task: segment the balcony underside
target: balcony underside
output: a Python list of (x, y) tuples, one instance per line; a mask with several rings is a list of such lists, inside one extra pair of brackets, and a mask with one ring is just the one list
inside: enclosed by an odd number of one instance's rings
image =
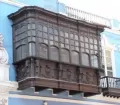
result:
[(115, 97), (119, 98), (120, 96), (120, 89), (114, 88), (105, 88), (103, 89), (102, 89), (104, 97), (105, 96)]
[(112, 77), (106, 76), (101, 78), (102, 91), (104, 96), (115, 97), (119, 98), (120, 96), (120, 78)]
[(59, 79), (59, 81), (51, 80), (40, 78), (28, 78), (23, 81), (19, 82), (19, 89), (21, 90), (26, 89), (30, 87), (34, 87), (36, 92), (41, 91), (48, 88), (53, 89), (53, 93), (55, 94), (59, 94), (61, 92), (66, 90), (70, 92), (68, 93), (71, 95), (82, 93), (84, 93), (85, 98), (86, 97), (98, 94), (102, 91), (100, 91), (101, 89), (97, 86), (92, 85), (77, 83), (72, 83), (64, 81), (60, 81)]

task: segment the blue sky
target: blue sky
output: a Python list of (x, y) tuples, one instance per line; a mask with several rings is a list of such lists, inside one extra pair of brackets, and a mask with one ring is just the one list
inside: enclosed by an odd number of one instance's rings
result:
[(114, 19), (112, 18), (120, 20), (120, 0), (58, 0), (63, 3), (64, 3), (69, 6), (82, 10), (84, 10), (84, 11), (99, 15), (105, 17), (112, 19)]

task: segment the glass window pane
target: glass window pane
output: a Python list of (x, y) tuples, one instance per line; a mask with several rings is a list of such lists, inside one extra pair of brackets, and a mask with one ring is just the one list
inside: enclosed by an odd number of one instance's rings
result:
[(58, 30), (55, 29), (54, 32), (55, 35), (58, 35)]
[(21, 60), (21, 52), (22, 54), (21, 50), (21, 46), (19, 46), (16, 50), (16, 58), (17, 62), (19, 60)]
[(75, 46), (79, 46), (79, 42), (75, 41)]
[(60, 37), (60, 42), (64, 43), (64, 38), (62, 37)]
[(68, 37), (68, 33), (65, 32), (65, 37), (69, 38)]
[(35, 47), (35, 43), (29, 43), (29, 55), (31, 56), (35, 56), (35, 50), (36, 52)]
[(45, 26), (43, 26), (43, 32), (47, 32), (47, 27)]
[(33, 23), (32, 25), (31, 23), (32, 29), (35, 29), (35, 24)]
[(44, 39), (44, 43), (48, 44), (48, 40)]
[(75, 35), (75, 40), (78, 40), (78, 35)]
[(53, 28), (49, 28), (49, 33), (52, 34), (53, 34)]
[(39, 38), (39, 42), (43, 42), (43, 39), (41, 38)]
[(75, 47), (75, 50), (78, 51), (79, 51), (79, 47)]
[(96, 55), (92, 55), (91, 58), (91, 63), (92, 67), (98, 67), (98, 57)]
[(59, 58), (59, 52), (58, 48), (57, 48), (53, 46), (51, 46), (50, 49), (50, 59), (53, 60), (57, 60), (58, 62)]
[(61, 49), (61, 60), (64, 62), (69, 62), (69, 51), (65, 49)]
[(74, 51), (74, 46), (70, 46), (72, 51), (73, 49)]
[(64, 38), (64, 34), (63, 31), (60, 31), (60, 36), (63, 36)]
[(27, 49), (26, 51), (26, 45), (22, 45), (22, 59), (26, 57), (27, 54), (26, 53)]
[(38, 30), (41, 31), (42, 31), (42, 25), (38, 25)]
[(46, 39), (48, 39), (48, 34), (47, 33), (43, 33), (43, 37)]
[(74, 45), (74, 40), (72, 40), (70, 41), (71, 45)]
[(50, 45), (53, 45), (53, 41), (50, 41)]
[(88, 45), (89, 44), (85, 43), (85, 47), (88, 48)]
[(72, 54), (71, 58), (72, 56), (71, 62), (74, 64), (79, 64), (79, 54), (77, 52), (73, 51), (72, 51), (71, 55)]
[(28, 24), (28, 29), (31, 29), (31, 24)]
[(85, 49), (83, 48), (81, 48), (81, 52), (85, 52)]
[(89, 55), (85, 53), (82, 53), (82, 64), (86, 66), (89, 66)]
[(91, 49), (93, 49), (93, 45), (91, 43), (90, 48)]
[(64, 44), (61, 44), (61, 47), (64, 48), (65, 47)]
[(49, 39), (52, 40), (53, 40), (53, 35), (49, 35)]
[(96, 44), (95, 46), (94, 44), (94, 50), (97, 50), (98, 49)]
[(69, 49), (69, 45), (65, 45), (65, 48)]
[(80, 41), (84, 41), (84, 37), (82, 36), (80, 36)]
[(44, 58), (48, 58), (48, 49), (47, 45), (43, 44), (40, 44), (39, 55), (40, 57)]
[(38, 36), (41, 37), (42, 37), (42, 32), (38, 31)]
[(73, 39), (74, 37), (74, 35), (72, 34), (70, 34), (70, 38)]
[(65, 43), (69, 44), (69, 39), (65, 39)]
[(54, 42), (54, 45), (57, 46), (58, 46), (58, 42)]
[(93, 39), (89, 38), (91, 39), (89, 39), (90, 43), (93, 43)]
[(94, 40), (94, 44), (97, 44), (97, 40), (95, 38)]
[(85, 38), (85, 42), (88, 42), (88, 38), (86, 36)]
[(81, 43), (81, 47), (84, 47), (84, 43)]
[(58, 36), (54, 36), (54, 40), (57, 41), (58, 41)]

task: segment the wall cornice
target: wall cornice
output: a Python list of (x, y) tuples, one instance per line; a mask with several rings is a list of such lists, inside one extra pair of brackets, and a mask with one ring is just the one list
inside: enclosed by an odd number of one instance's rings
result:
[(0, 81), (0, 94), (4, 93), (8, 93), (9, 91), (13, 91), (17, 90), (18, 86), (18, 83), (16, 82), (8, 81), (4, 82), (6, 81)]

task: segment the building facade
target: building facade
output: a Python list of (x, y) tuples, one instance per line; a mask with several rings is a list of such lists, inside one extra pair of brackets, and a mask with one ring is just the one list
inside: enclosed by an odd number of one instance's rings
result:
[[(1, 105), (10, 105), (17, 104), (24, 105), (31, 104), (29, 105), (37, 104), (35, 105), (66, 104), (94, 105), (98, 104), (99, 105), (119, 105), (119, 99), (115, 98), (104, 97), (101, 95), (94, 95), (96, 94), (100, 94), (101, 92), (99, 88), (99, 81), (100, 77), (99, 72), (95, 71), (96, 69), (104, 74), (103, 69), (105, 69), (105, 75), (111, 77), (119, 77), (119, 50), (119, 25), (117, 21), (112, 22), (112, 29), (106, 28), (104, 32), (103, 31), (104, 27), (111, 27), (110, 20), (95, 15), (82, 12), (76, 15), (72, 8), (68, 7), (61, 3), (56, 0), (35, 0), (37, 1), (29, 0), (0, 0), (0, 65), (0, 95), (0, 101)], [(103, 95), (107, 96), (118, 97), (120, 96), (119, 90), (117, 90), (118, 95), (116, 92), (110, 95), (110, 92), (105, 93), (106, 85), (104, 88), (103, 84), (107, 84), (106, 80), (112, 80), (106, 77), (102, 81), (103, 91)], [(107, 87), (120, 89), (119, 80), (118, 78), (112, 81), (113, 85), (117, 79), (117, 85)], [(42, 72), (42, 80), (38, 79), (39, 70), (43, 71)], [(77, 72), (70, 71), (71, 69), (75, 71), (76, 70), (80, 72), (83, 77), (77, 75)], [(55, 70), (57, 65), (60, 71), (62, 69), (64, 72), (61, 71), (57, 72)], [(97, 37), (101, 34), (102, 40), (102, 44), (100, 44), (100, 37)], [(103, 54), (100, 52), (101, 46), (102, 46)], [(101, 62), (102, 54), (103, 56), (103, 63)], [(40, 47), (38, 50), (38, 43), (40, 43)], [(41, 23), (43, 28), (41, 29)], [(88, 36), (88, 33), (92, 35)], [(59, 77), (60, 81), (57, 80)], [(75, 76), (71, 74), (76, 74)], [(52, 71), (52, 74), (49, 72)], [(54, 80), (55, 77), (56, 83)], [(79, 56), (79, 52), (81, 56)], [(89, 78), (90, 80), (88, 84)], [(40, 69), (43, 68), (44, 70)], [(19, 89), (19, 91), (16, 90)]]

